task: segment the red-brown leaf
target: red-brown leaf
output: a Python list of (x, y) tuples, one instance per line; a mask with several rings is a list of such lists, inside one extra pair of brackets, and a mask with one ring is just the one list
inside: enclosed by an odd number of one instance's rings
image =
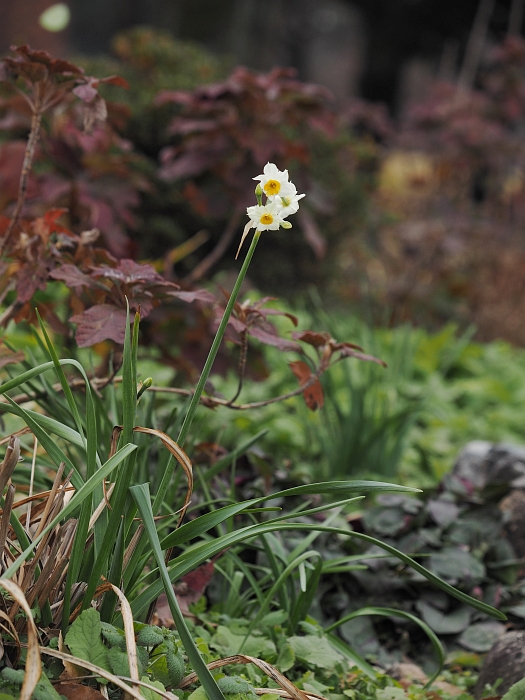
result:
[(70, 288), (78, 289), (80, 287), (92, 288), (97, 286), (94, 280), (84, 273), (75, 265), (71, 264), (64, 264), (50, 273), (50, 277), (62, 281)]
[(55, 690), (69, 700), (103, 700), (104, 696), (96, 689), (79, 683), (67, 682), (63, 682), (54, 686)]
[[(304, 390), (303, 395), (307, 406), (310, 410), (314, 411), (320, 408), (324, 405), (324, 394), (320, 380), (316, 378), (315, 382)], [(300, 386), (305, 385), (310, 379), (312, 374), (307, 364), (301, 361), (296, 361), (288, 364), (299, 382)]]
[(330, 339), (330, 335), (325, 332), (318, 332), (307, 330), (305, 331), (293, 332), (292, 337), (296, 340), (304, 342), (317, 348), (322, 347), (327, 344)]
[(127, 284), (132, 284), (138, 282), (152, 281), (159, 282), (167, 282), (155, 269), (152, 265), (146, 264), (139, 264), (130, 259), (122, 259), (116, 267), (105, 266), (96, 267), (92, 270), (93, 276), (107, 278)]
[(387, 365), (385, 362), (374, 356), (360, 352), (356, 352), (349, 344), (344, 343), (340, 343), (333, 349), (339, 350), (341, 357), (354, 357), (363, 361), (373, 362), (380, 365), (380, 366), (387, 367)]
[(288, 351), (301, 352), (301, 347), (293, 341), (282, 338), (275, 334), (254, 325), (255, 326), (248, 326), (248, 334), (265, 344), (276, 347), (284, 351)]
[(126, 320), (126, 311), (111, 304), (101, 304), (93, 307), (82, 313), (71, 317), (70, 321), (77, 324), (76, 340), (79, 347), (88, 347), (107, 339), (113, 340), (118, 343), (123, 344), (124, 340)]
[(194, 301), (200, 301), (204, 303), (215, 303), (216, 301), (215, 296), (206, 290), (202, 289), (190, 291), (176, 291), (170, 292), (170, 296), (173, 296), (179, 298), (184, 301), (190, 303)]
[(120, 76), (116, 75), (112, 75), (105, 78), (99, 79), (99, 83), (111, 84), (115, 86), (124, 88), (125, 89), (129, 89), (129, 84), (127, 80)]

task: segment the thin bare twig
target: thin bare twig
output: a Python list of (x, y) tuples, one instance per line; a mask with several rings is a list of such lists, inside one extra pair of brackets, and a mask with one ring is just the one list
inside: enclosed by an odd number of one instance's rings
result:
[(238, 377), (239, 377), (237, 390), (233, 397), (230, 399), (229, 404), (233, 404), (239, 396), (242, 390), (245, 374), (248, 346), (248, 339), (247, 330), (245, 330), (240, 333), (241, 341), (240, 354), (238, 368)]
[[(310, 376), (308, 380), (297, 389), (275, 397), (261, 401), (242, 404), (233, 404), (228, 400), (207, 396), (201, 397), (201, 403), (209, 407), (216, 407), (221, 406), (235, 410), (247, 410), (262, 407), (292, 398), (301, 394), (316, 382), (327, 368), (322, 367), (316, 369)], [(151, 386), (147, 391), (155, 391), (161, 393), (172, 393), (187, 396), (191, 396), (194, 391), (170, 387), (165, 387)]]
[(225, 253), (234, 237), (240, 222), (241, 214), (240, 210), (235, 210), (229, 220), (225, 229), (221, 235), (217, 244), (213, 250), (200, 262), (184, 280), (186, 282), (194, 282), (199, 280), (207, 273), (209, 269), (219, 261)]
[(21, 175), (20, 175), (18, 196), (16, 206), (3, 238), (0, 242), (0, 255), (10, 244), (13, 232), (18, 221), (26, 200), (28, 179), (31, 171), (37, 143), (39, 139), (40, 135), (42, 116), (42, 108), (38, 100), (33, 106), (33, 112), (31, 122), (31, 128), (26, 147)]

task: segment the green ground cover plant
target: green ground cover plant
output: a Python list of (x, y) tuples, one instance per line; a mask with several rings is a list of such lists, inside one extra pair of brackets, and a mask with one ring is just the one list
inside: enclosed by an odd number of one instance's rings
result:
[[(301, 324), (328, 330), (336, 337), (351, 337), (387, 363), (387, 369), (373, 364), (359, 366), (341, 365), (323, 379), (324, 409), (314, 413), (302, 405), (272, 405), (234, 416), (229, 427), (219, 415), (207, 425), (209, 439), (214, 441), (219, 433), (227, 443), (235, 426), (252, 435), (266, 427), (270, 431), (259, 443), (271, 458), (277, 478), (310, 479), (315, 473), (338, 479), (342, 474), (390, 479), (424, 488), (433, 488), (451, 468), (457, 456), (468, 441), (481, 439), (496, 443), (525, 444), (525, 431), (520, 417), (525, 404), (525, 352), (502, 341), (483, 344), (472, 340), (473, 330), (461, 333), (452, 324), (435, 333), (408, 326), (393, 328), (372, 328), (357, 316), (335, 311), (320, 319), (317, 311), (294, 310)], [(286, 360), (282, 354), (267, 347), (265, 353), (273, 374), (263, 384), (251, 383), (245, 387), (242, 400), (246, 403), (263, 400), (271, 392), (278, 396), (293, 386)], [(228, 396), (234, 391), (235, 377), (231, 373), (226, 378), (216, 377), (216, 390)]]

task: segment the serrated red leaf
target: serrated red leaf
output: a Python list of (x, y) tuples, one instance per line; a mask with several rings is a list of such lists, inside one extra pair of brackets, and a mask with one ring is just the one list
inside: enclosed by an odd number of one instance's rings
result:
[(64, 264), (50, 273), (50, 277), (62, 281), (70, 288), (78, 289), (80, 287), (94, 288), (96, 285), (95, 280), (84, 273), (75, 265), (69, 264)]
[(37, 289), (45, 290), (48, 276), (48, 268), (36, 262), (33, 264), (25, 263), (18, 273), (16, 292), (18, 301), (23, 304), (29, 301), (33, 296)]
[(167, 282), (155, 269), (152, 265), (146, 264), (139, 264), (130, 259), (122, 259), (116, 267), (102, 266), (93, 268), (92, 274), (97, 277), (102, 277), (122, 282), (126, 284), (132, 284), (138, 282), (153, 281), (157, 282)]
[(104, 340), (110, 339), (120, 344), (124, 342), (126, 319), (126, 311), (111, 304), (101, 304), (92, 307), (81, 314), (70, 317), (70, 321), (77, 324), (76, 340), (79, 347), (88, 347)]

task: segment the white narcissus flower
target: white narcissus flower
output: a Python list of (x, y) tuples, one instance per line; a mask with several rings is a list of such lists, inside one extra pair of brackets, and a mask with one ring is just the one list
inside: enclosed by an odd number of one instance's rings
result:
[(278, 204), (274, 201), (270, 201), (263, 205), (255, 205), (247, 208), (247, 213), (251, 221), (251, 226), (259, 230), (278, 230), (280, 226), (284, 221), (284, 217), (281, 212), (282, 211)]
[[(299, 208), (299, 200), (303, 198), (305, 194), (298, 194), (295, 185), (289, 181), (288, 170), (280, 171), (274, 163), (266, 163), (262, 174), (252, 179), (259, 181), (255, 192), (258, 204), (247, 208), (247, 213), (250, 219), (244, 229), (236, 256), (237, 258), (247, 235), (252, 228), (260, 232), (266, 230), (290, 229), (292, 225), (286, 221), (286, 217), (297, 212)], [(266, 194), (267, 200), (266, 205), (262, 204), (262, 194)]]
[(270, 199), (278, 195), (285, 196), (291, 194), (294, 187), (289, 181), (288, 170), (279, 171), (276, 165), (272, 163), (267, 163), (264, 167), (262, 174), (252, 179), (259, 180), (262, 188), (267, 197)]
[(297, 194), (296, 186), (289, 182), (289, 184), (292, 190), (289, 194), (279, 195), (273, 200), (278, 204), (280, 216), (284, 218), (297, 212), (299, 208), (299, 200), (303, 198), (306, 194)]

